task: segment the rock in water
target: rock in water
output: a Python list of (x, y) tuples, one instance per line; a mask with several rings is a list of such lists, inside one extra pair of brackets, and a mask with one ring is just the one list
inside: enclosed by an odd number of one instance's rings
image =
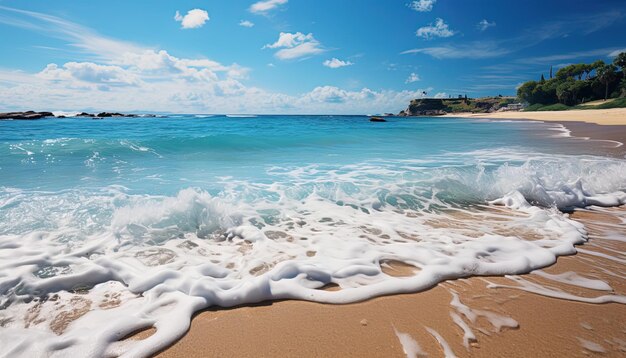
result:
[(25, 112), (14, 112), (0, 113), (0, 119), (28, 120), (39, 119), (46, 117), (50, 117), (55, 116), (50, 112), (41, 112), (27, 111)]
[(370, 117), (370, 122), (387, 122), (386, 120), (380, 117)]

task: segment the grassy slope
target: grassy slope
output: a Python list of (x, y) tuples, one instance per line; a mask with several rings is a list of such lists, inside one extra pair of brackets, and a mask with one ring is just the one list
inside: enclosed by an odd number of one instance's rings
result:
[(573, 106), (568, 106), (561, 104), (546, 105), (536, 104), (527, 107), (524, 111), (555, 111), (570, 110), (574, 109), (579, 110), (605, 109), (616, 108), (626, 108), (626, 98), (617, 98), (619, 99), (610, 100), (599, 102), (595, 101), (599, 104), (591, 105), (589, 103), (581, 105)]

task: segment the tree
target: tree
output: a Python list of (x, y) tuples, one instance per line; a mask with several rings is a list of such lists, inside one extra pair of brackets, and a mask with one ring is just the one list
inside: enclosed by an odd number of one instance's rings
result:
[(576, 70), (576, 65), (569, 65), (559, 69), (556, 74), (556, 78), (560, 80), (565, 80), (570, 77), (571, 77), (575, 74)]
[(591, 67), (591, 71), (590, 72), (594, 70), (596, 71), (596, 75), (599, 68), (605, 65), (604, 61), (600, 60), (594, 62), (589, 66)]
[(614, 65), (619, 67), (620, 68), (626, 77), (626, 52), (621, 52), (614, 58), (613, 63)]
[(615, 75), (616, 68), (614, 65), (610, 64), (608, 65), (604, 64), (604, 65), (598, 68), (596, 68), (597, 75), (599, 79), (605, 86), (605, 93), (604, 99), (605, 101), (608, 97), (608, 93), (609, 83), (614, 79)]
[(522, 101), (527, 102), (532, 104), (536, 103), (533, 100), (533, 92), (537, 86), (537, 82), (535, 81), (529, 81), (524, 83), (518, 88), (517, 93), (517, 97)]
[(587, 71), (587, 65), (583, 63), (575, 65), (574, 66), (574, 70), (573, 75), (577, 76), (578, 80), (582, 80), (583, 74), (585, 74)]
[(543, 74), (541, 76), (540, 83), (543, 83), (541, 84), (545, 83), (545, 78)]
[(556, 92), (559, 102), (566, 105), (570, 105), (572, 102), (573, 95), (571, 90), (570, 89), (571, 82), (567, 81), (569, 82), (564, 82), (557, 86)]

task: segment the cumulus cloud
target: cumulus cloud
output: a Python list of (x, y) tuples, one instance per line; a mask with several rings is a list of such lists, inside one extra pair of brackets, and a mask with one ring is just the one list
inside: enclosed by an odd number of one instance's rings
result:
[(430, 24), (426, 26), (419, 28), (416, 32), (416, 36), (421, 37), (425, 39), (431, 39), (437, 37), (441, 37), (445, 38), (453, 36), (456, 33), (450, 29), (448, 25), (441, 18), (437, 18), (434, 24)]
[[(270, 91), (244, 84), (250, 70), (235, 63), (225, 64), (210, 59), (177, 57), (164, 49), (154, 49), (104, 36), (91, 29), (50, 15), (1, 7), (1, 11), (10, 11), (20, 21), (7, 23), (7, 17), (0, 16), (0, 22), (63, 40), (74, 53), (77, 49), (83, 61), (73, 61), (43, 66), (40, 71), (30, 72), (8, 69), (0, 69), (0, 104), (7, 110), (80, 110), (146, 111), (192, 113), (287, 113), (336, 114), (377, 113), (395, 111), (405, 108), (409, 100), (423, 96), (422, 89), (414, 91), (372, 90), (365, 88), (355, 91), (329, 86), (316, 87), (309, 92), (288, 94)], [(280, 39), (267, 47), (279, 50), (290, 50), (319, 52), (323, 50), (312, 34), (295, 34)]]
[(412, 1), (409, 5), (409, 7), (416, 11), (421, 12), (427, 12), (431, 11), (433, 7), (436, 2), (436, 0), (414, 0), (416, 1)]
[(207, 11), (200, 9), (193, 9), (188, 11), (186, 15), (182, 16), (177, 10), (174, 18), (176, 21), (181, 22), (181, 27), (184, 29), (189, 29), (202, 27), (205, 23), (205, 22), (209, 20), (209, 16)]
[(250, 6), (249, 11), (253, 13), (265, 13), (281, 5), (285, 4), (289, 1), (287, 0), (267, 0), (263, 1), (259, 1), (255, 3)]
[(419, 75), (415, 73), (411, 73), (405, 81), (405, 83), (413, 83), (419, 81), (420, 81), (420, 79)]
[(325, 66), (333, 69), (348, 66), (353, 65), (353, 63), (349, 61), (343, 61), (336, 58), (332, 58), (332, 59), (324, 61), (323, 64)]
[(246, 27), (250, 28), (254, 26), (254, 25), (255, 24), (250, 21), (246, 20), (242, 20), (239, 22), (239, 26)]
[(275, 49), (280, 48), (275, 54), (275, 57), (282, 60), (288, 60), (318, 54), (324, 52), (324, 50), (319, 42), (314, 37), (312, 33), (306, 34), (306, 35), (300, 32), (290, 33), (281, 32), (277, 41), (272, 44), (266, 44), (263, 48)]
[(449, 98), (449, 94), (444, 92), (440, 92), (435, 94), (434, 98), (442, 99), (443, 98)]
[(481, 31), (484, 31), (491, 27), (495, 27), (496, 25), (495, 21), (493, 22), (489, 22), (488, 20), (484, 19), (477, 24), (477, 28)]
[(45, 69), (37, 74), (41, 78), (54, 81), (64, 81), (79, 82), (117, 86), (136, 85), (140, 82), (138, 76), (129, 71), (118, 66), (102, 65), (89, 62), (69, 62), (60, 67), (55, 64), (48, 64)]

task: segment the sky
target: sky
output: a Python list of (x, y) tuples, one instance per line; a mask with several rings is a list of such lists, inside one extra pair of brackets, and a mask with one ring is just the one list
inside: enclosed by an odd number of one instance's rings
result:
[(0, 110), (103, 111), (250, 114), (371, 114), (401, 111), (412, 98), (428, 97), (513, 95), (521, 83), (568, 64), (601, 59), (608, 62), (626, 47), (626, 0), (526, 0), (522, 1), (480, 0), (210, 0), (149, 1), (0, 0)]

